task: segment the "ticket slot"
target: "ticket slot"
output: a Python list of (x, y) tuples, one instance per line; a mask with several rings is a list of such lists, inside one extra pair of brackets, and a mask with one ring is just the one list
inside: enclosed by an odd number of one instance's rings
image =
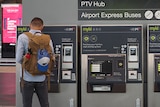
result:
[(125, 93), (126, 91), (126, 84), (124, 83), (117, 83), (103, 84), (95, 84), (87, 83), (87, 92), (90, 93), (107, 93), (105, 92), (112, 93)]

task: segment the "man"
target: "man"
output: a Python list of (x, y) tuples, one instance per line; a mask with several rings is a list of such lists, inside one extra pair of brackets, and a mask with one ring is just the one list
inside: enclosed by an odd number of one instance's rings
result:
[[(20, 74), (21, 76), (21, 83), (23, 78), (23, 86), (21, 86), (21, 90), (23, 99), (23, 107), (32, 107), (32, 99), (34, 92), (37, 94), (41, 107), (49, 107), (48, 96), (48, 88), (46, 79), (46, 75), (33, 75), (29, 73), (29, 72), (25, 70), (26, 71), (22, 71), (24, 72)], [(21, 64), (22, 64), (22, 61), (25, 53), (26, 54), (28, 50), (29, 37), (28, 39), (28, 36), (26, 34), (22, 33), (23, 34), (19, 35), (17, 44), (16, 61)], [(41, 32), (43, 28), (43, 20), (40, 18), (36, 17), (34, 18), (33, 18), (30, 24), (30, 30), (29, 32), (33, 34), (36, 34), (37, 36), (41, 36)], [(53, 45), (51, 39), (50, 41), (50, 45), (52, 49), (52, 53), (53, 51)], [(23, 73), (23, 77), (22, 75)]]

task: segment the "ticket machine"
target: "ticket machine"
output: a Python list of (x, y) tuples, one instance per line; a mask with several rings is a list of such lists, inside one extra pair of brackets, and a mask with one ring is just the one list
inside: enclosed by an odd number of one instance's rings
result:
[(112, 107), (136, 107), (141, 107), (143, 103), (143, 86), (142, 82), (143, 70), (143, 56), (142, 45), (143, 43), (142, 38), (142, 34), (143, 29), (142, 25), (82, 25), (81, 28), (81, 87), (82, 107), (107, 107), (105, 106)]
[[(74, 107), (76, 107), (77, 103), (77, 77), (76, 79), (77, 73), (77, 26), (73, 25), (55, 25), (53, 26), (44, 26), (42, 33), (47, 34), (49, 34), (52, 40), (54, 48), (55, 58), (54, 68), (51, 72), (50, 79), (50, 83), (49, 98), (50, 106), (55, 106), (55, 105), (59, 107), (64, 107), (72, 105)], [(17, 35), (21, 34), (21, 33), (29, 31), (29, 26), (18, 26), (17, 29)], [(18, 100), (21, 96), (18, 90), (20, 89), (18, 88), (17, 89), (17, 94), (16, 99), (17, 99), (16, 103), (16, 107), (22, 107), (21, 101)], [(40, 106), (39, 105), (39, 101), (38, 103), (37, 98), (34, 98), (33, 101), (33, 105), (36, 107)], [(17, 86), (17, 87), (19, 87), (18, 83)], [(17, 68), (19, 67), (18, 65)]]
[(147, 27), (147, 65), (148, 63), (147, 67), (147, 71), (148, 77), (147, 76), (148, 82), (148, 107), (159, 107), (160, 103), (159, 101), (160, 93), (160, 47), (159, 49), (160, 43), (160, 25), (158, 24), (149, 24)]

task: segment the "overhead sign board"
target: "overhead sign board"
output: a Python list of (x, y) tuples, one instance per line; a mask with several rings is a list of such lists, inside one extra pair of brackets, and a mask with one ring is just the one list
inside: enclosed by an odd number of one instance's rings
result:
[(160, 20), (160, 6), (159, 8), (160, 1), (154, 0), (120, 0), (122, 1), (116, 0), (78, 0), (78, 20)]

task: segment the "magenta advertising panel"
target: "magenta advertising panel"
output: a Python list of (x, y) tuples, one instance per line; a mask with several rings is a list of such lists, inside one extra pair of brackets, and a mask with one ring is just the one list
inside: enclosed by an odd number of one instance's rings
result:
[(16, 28), (17, 26), (22, 24), (22, 4), (3, 4), (1, 5), (2, 9), (2, 27), (3, 25), (2, 30), (2, 43), (11, 43), (15, 44), (16, 42)]

